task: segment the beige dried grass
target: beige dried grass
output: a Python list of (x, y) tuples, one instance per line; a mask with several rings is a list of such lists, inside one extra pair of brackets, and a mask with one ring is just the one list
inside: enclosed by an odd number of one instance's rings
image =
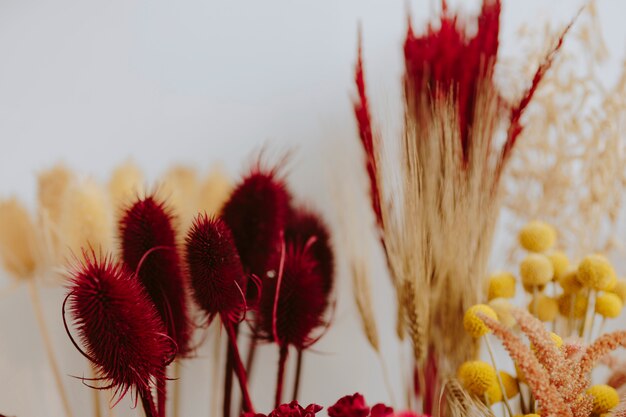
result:
[(233, 187), (233, 181), (220, 165), (214, 165), (211, 169), (200, 185), (199, 189), (198, 204), (199, 211), (203, 211), (210, 215), (217, 215), (231, 194)]
[(121, 212), (121, 209), (133, 198), (141, 197), (145, 194), (144, 183), (144, 176), (142, 171), (131, 159), (119, 165), (113, 170), (108, 183), (108, 188), (111, 200), (116, 211)]
[(41, 249), (38, 243), (40, 241), (37, 231), (30, 215), (25, 207), (15, 198), (0, 201), (0, 255), (4, 268), (14, 277), (18, 279), (26, 279), (33, 278), (37, 269), (41, 266)]
[(199, 183), (197, 171), (193, 168), (182, 165), (177, 165), (170, 168), (161, 179), (157, 192), (158, 197), (166, 201), (168, 206), (172, 208), (179, 224), (179, 229), (183, 235), (191, 224), (194, 217), (197, 213)]
[(484, 404), (469, 394), (462, 386), (458, 380), (454, 379), (450, 379), (444, 383), (443, 393), (444, 392), (447, 408), (445, 415), (449, 415), (451, 417), (491, 417), (495, 416), (494, 412)]

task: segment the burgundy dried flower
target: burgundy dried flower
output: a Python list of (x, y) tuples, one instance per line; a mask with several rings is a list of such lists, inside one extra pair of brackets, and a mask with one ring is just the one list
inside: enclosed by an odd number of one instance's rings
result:
[(316, 404), (311, 404), (304, 408), (299, 405), (297, 401), (293, 401), (288, 404), (283, 404), (279, 406), (268, 415), (257, 413), (258, 414), (250, 413), (243, 413), (240, 417), (314, 417), (323, 407)]
[(312, 330), (324, 324), (323, 315), (328, 303), (324, 288), (324, 282), (321, 276), (315, 260), (309, 251), (289, 242), (283, 254), (276, 254), (270, 264), (275, 266), (276, 278), (266, 278), (263, 282), (263, 290), (259, 304), (258, 319), (258, 330), (261, 337), (267, 340), (275, 341), (282, 346), (292, 345), (299, 349), (305, 348), (315, 341), (311, 336)]
[(332, 289), (334, 276), (334, 256), (330, 242), (330, 237), (327, 227), (318, 215), (304, 208), (291, 208), (289, 214), (285, 228), (285, 242), (291, 242), (297, 246), (306, 247), (317, 262), (317, 266), (323, 281), (324, 293), (329, 294)]
[(188, 353), (191, 330), (187, 307), (185, 280), (182, 272), (176, 240), (176, 234), (173, 224), (173, 217), (162, 202), (157, 200), (155, 196), (148, 196), (138, 200), (126, 210), (119, 223), (119, 229), (122, 247), (122, 257), (125, 264), (131, 271), (135, 271), (154, 303), (166, 327), (168, 334), (177, 344), (179, 354), (184, 355)]
[(328, 413), (329, 417), (368, 417), (370, 414), (370, 407), (366, 403), (364, 397), (358, 393), (342, 397), (332, 406), (328, 408)]
[(222, 210), (222, 217), (231, 230), (242, 263), (246, 271), (261, 278), (265, 276), (267, 263), (271, 255), (279, 250), (282, 232), (287, 218), (290, 196), (282, 179), (278, 178), (277, 167), (269, 169), (262, 168), (259, 161), (235, 188)]
[(234, 244), (232, 234), (227, 225), (219, 218), (209, 218), (206, 214), (196, 217), (186, 239), (186, 259), (193, 295), (197, 303), (208, 315), (210, 320), (217, 314), (221, 314), (223, 320), (234, 322), (238, 320), (245, 311), (245, 300), (243, 291), (244, 279), (244, 274), (240, 259)]
[(152, 400), (149, 394), (155, 379), (163, 377), (163, 368), (173, 359), (175, 352), (174, 342), (167, 336), (155, 306), (151, 302), (143, 287), (128, 270), (113, 262), (110, 257), (96, 258), (95, 253), (85, 253), (83, 261), (71, 271), (71, 277), (68, 294), (63, 306), (63, 312), (68, 301), (74, 324), (77, 328), (84, 351), (72, 340), (78, 350), (93, 363), (98, 372), (98, 380), (106, 380), (111, 388), (115, 388), (120, 399), (130, 390), (136, 390), (142, 398)]
[(380, 403), (373, 406), (370, 413), (370, 417), (397, 417), (398, 415), (399, 414), (394, 414), (393, 408), (389, 407), (384, 404)]

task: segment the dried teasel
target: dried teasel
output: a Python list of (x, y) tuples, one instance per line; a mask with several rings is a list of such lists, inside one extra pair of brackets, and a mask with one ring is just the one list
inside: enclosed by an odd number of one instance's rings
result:
[(245, 270), (261, 278), (265, 276), (269, 259), (274, 253), (278, 252), (284, 227), (288, 216), (290, 197), (283, 179), (279, 175), (279, 167), (264, 168), (259, 160), (235, 187), (230, 197), (222, 209), (222, 217), (231, 230), (243, 265)]
[(177, 245), (173, 216), (163, 202), (151, 195), (136, 201), (126, 209), (119, 223), (119, 232), (122, 248), (121, 253), (124, 264), (133, 271), (136, 271), (137, 277), (144, 286), (166, 326), (167, 332), (177, 345), (179, 354), (184, 355), (188, 354), (191, 331), (187, 308), (186, 285)]
[(210, 319), (219, 314), (228, 334), (234, 362), (233, 366), (238, 377), (242, 391), (245, 411), (253, 410), (248, 390), (246, 373), (241, 360), (237, 344), (235, 324), (245, 316), (246, 302), (244, 290), (244, 272), (228, 226), (219, 218), (210, 218), (205, 214), (200, 214), (195, 220), (186, 238), (186, 262), (191, 281), (194, 299)]
[[(164, 368), (175, 356), (175, 343), (167, 334), (157, 311), (141, 284), (128, 269), (112, 260), (110, 256), (99, 256), (92, 251), (83, 253), (83, 259), (69, 271), (70, 279), (67, 296), (63, 305), (63, 316), (68, 334), (75, 346), (93, 365), (97, 371), (97, 376), (94, 380), (106, 385), (93, 387), (99, 389), (113, 388), (118, 401), (130, 391), (132, 396), (133, 390), (141, 399), (148, 417), (157, 417), (156, 410), (151, 392), (155, 380), (164, 377)], [(83, 349), (72, 338), (65, 317), (66, 302), (68, 303), (74, 326), (78, 332)], [(87, 384), (87, 378), (81, 378)]]

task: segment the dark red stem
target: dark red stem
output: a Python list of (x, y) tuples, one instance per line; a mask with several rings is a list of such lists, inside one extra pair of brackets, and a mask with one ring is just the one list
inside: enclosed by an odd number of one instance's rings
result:
[(288, 355), (288, 346), (285, 344), (280, 346), (279, 358), (278, 367), (277, 380), (275, 398), (275, 409), (281, 404), (284, 381), (285, 368), (286, 362)]
[(295, 379), (292, 400), (296, 401), (299, 393), (301, 375), (302, 371), (303, 359), (303, 350), (298, 350), (297, 355), (297, 359)]
[(223, 417), (230, 417), (231, 409), (233, 376), (234, 352), (229, 341), (227, 348), (227, 356), (225, 368), (224, 394), (223, 405)]
[(141, 400), (146, 416), (147, 417), (158, 417), (157, 409), (154, 403), (154, 400), (150, 391), (148, 390), (139, 390), (138, 394)]
[[(251, 379), (254, 361), (256, 354), (256, 349), (258, 344), (258, 340), (256, 336), (252, 335), (250, 339), (250, 342), (246, 360), (246, 373), (248, 378), (248, 382), (251, 383)], [(240, 414), (242, 414), (243, 408), (243, 400), (240, 407)]]
[(234, 370), (239, 382), (242, 394), (244, 407), (244, 411), (254, 413), (254, 409), (249, 394), (246, 373), (245, 369), (241, 360), (237, 344), (237, 337), (232, 323), (227, 320), (223, 322), (229, 337), (229, 341), (232, 348), (234, 364)]
[(167, 377), (166, 370), (164, 367), (162, 376), (158, 378), (157, 383), (157, 387), (158, 417), (165, 417), (166, 415), (167, 381)]

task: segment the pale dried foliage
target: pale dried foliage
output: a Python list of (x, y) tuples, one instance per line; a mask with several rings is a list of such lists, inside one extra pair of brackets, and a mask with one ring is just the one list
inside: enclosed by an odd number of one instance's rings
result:
[[(552, 70), (547, 74), (527, 111), (524, 131), (519, 139), (519, 145), (507, 171), (505, 206), (515, 215), (515, 224), (535, 219), (550, 221), (561, 233), (559, 241), (563, 248), (577, 257), (593, 252), (607, 252), (620, 246), (615, 234), (615, 225), (622, 206), (622, 196), (626, 180), (626, 146), (623, 127), (626, 117), (626, 62), (622, 65), (621, 75), (615, 84), (609, 86), (603, 76), (603, 66), (608, 56), (601, 34), (594, 1), (584, 9), (561, 52), (554, 61)], [(547, 22), (542, 29), (525, 27), (520, 32), (521, 39), (529, 44), (538, 60), (547, 46), (541, 44), (553, 31)], [(532, 58), (522, 70), (526, 74), (533, 69)]]
[(191, 225), (193, 218), (197, 213), (198, 201), (199, 181), (197, 171), (193, 168), (182, 165), (176, 165), (169, 169), (161, 179), (157, 193), (159, 197), (167, 201), (168, 206), (172, 208), (177, 215), (177, 219), (181, 230), (186, 230)]
[(380, 352), (380, 346), (379, 337), (372, 305), (371, 284), (370, 276), (367, 269), (368, 265), (366, 261), (354, 261), (351, 264), (351, 272), (353, 280), (354, 295), (357, 308), (361, 321), (366, 339), (371, 346), (376, 352)]
[(26, 279), (31, 278), (36, 271), (40, 263), (40, 252), (39, 241), (36, 228), (32, 219), (26, 208), (16, 198), (0, 201), (0, 256), (3, 266), (14, 278), (21, 279)]
[(445, 355), (440, 362), (442, 375), (450, 375), (460, 364), (475, 354), (475, 341), (464, 332), (461, 318), (466, 309), (478, 302), (487, 259), (490, 252), (492, 236), (499, 209), (497, 162), (495, 151), (490, 145), (500, 126), (502, 114), (494, 87), (486, 82), (478, 90), (476, 114), (482, 116), (474, 120), (471, 133), (472, 143), (467, 163), (462, 162), (461, 140), (458, 135), (458, 117), (451, 100), (437, 100), (432, 108), (426, 101), (411, 106), (411, 116), (405, 119), (405, 133), (400, 145), (402, 174), (394, 178), (398, 160), (391, 149), (382, 149), (377, 154), (385, 154), (379, 162), (383, 177), (380, 183), (383, 194), (394, 203), (382, 204), (384, 227), (383, 236), (389, 263), (399, 302), (403, 304), (405, 324), (414, 346), (417, 361), (421, 364), (430, 348)]
[(460, 383), (456, 379), (452, 379), (445, 382), (444, 387), (444, 392), (447, 408), (448, 406), (446, 415), (453, 417), (493, 417), (494, 415), (493, 411), (483, 403), (467, 393)]
[(222, 207), (229, 197), (233, 188), (233, 183), (231, 178), (224, 172), (223, 168), (215, 165), (203, 180), (199, 188), (198, 207), (200, 211), (203, 211), (210, 215), (214, 215), (218, 214)]
[(114, 207), (119, 207), (125, 205), (134, 198), (145, 195), (144, 184), (144, 176), (141, 170), (131, 159), (115, 167), (109, 180), (108, 187), (109, 191)]

